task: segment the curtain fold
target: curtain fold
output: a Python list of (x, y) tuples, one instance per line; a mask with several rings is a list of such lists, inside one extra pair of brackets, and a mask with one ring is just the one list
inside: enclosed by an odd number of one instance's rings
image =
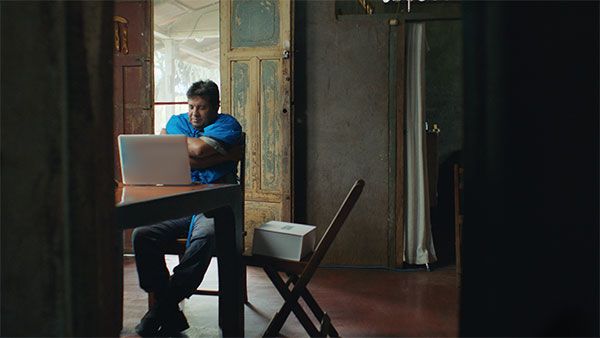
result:
[(427, 161), (425, 141), (423, 95), (425, 28), (425, 23), (407, 24), (406, 61), (407, 68), (406, 89), (406, 204), (406, 219), (404, 251), (404, 262), (411, 264), (427, 264), (437, 261), (431, 232), (427, 172)]

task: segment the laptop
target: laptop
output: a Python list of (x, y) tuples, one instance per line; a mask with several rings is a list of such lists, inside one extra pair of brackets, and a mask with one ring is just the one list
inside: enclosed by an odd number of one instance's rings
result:
[(186, 136), (180, 135), (142, 135), (128, 134), (118, 136), (118, 143), (120, 158), (122, 178), (124, 185), (191, 185), (190, 165), (189, 161)]

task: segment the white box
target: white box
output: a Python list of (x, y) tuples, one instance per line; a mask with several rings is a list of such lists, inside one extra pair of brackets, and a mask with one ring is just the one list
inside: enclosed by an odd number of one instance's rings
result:
[(270, 221), (256, 228), (255, 228), (253, 240), (253, 254), (269, 256), (287, 260), (299, 261), (314, 250), (316, 239), (316, 226), (276, 221)]

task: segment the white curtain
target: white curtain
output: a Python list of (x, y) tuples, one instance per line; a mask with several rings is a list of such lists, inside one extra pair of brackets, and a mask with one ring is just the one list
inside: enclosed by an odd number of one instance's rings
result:
[(425, 23), (407, 24), (406, 63), (407, 67), (406, 90), (406, 184), (406, 197), (407, 205), (406, 216), (404, 261), (411, 264), (427, 264), (437, 261), (431, 231), (427, 174), (427, 160), (425, 143), (423, 93), (425, 30)]

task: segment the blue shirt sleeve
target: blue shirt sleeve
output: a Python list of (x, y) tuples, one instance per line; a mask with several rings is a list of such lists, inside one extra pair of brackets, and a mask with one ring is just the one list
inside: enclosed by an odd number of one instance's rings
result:
[(230, 115), (224, 114), (220, 114), (218, 118), (215, 122), (204, 129), (202, 136), (209, 137), (227, 145), (234, 145), (239, 143), (241, 138), (242, 132), (241, 126), (235, 118)]
[(176, 115), (171, 116), (171, 117), (167, 123), (166, 128), (167, 134), (180, 135), (185, 135), (189, 137), (194, 137), (194, 132), (192, 127), (188, 120), (187, 113)]

